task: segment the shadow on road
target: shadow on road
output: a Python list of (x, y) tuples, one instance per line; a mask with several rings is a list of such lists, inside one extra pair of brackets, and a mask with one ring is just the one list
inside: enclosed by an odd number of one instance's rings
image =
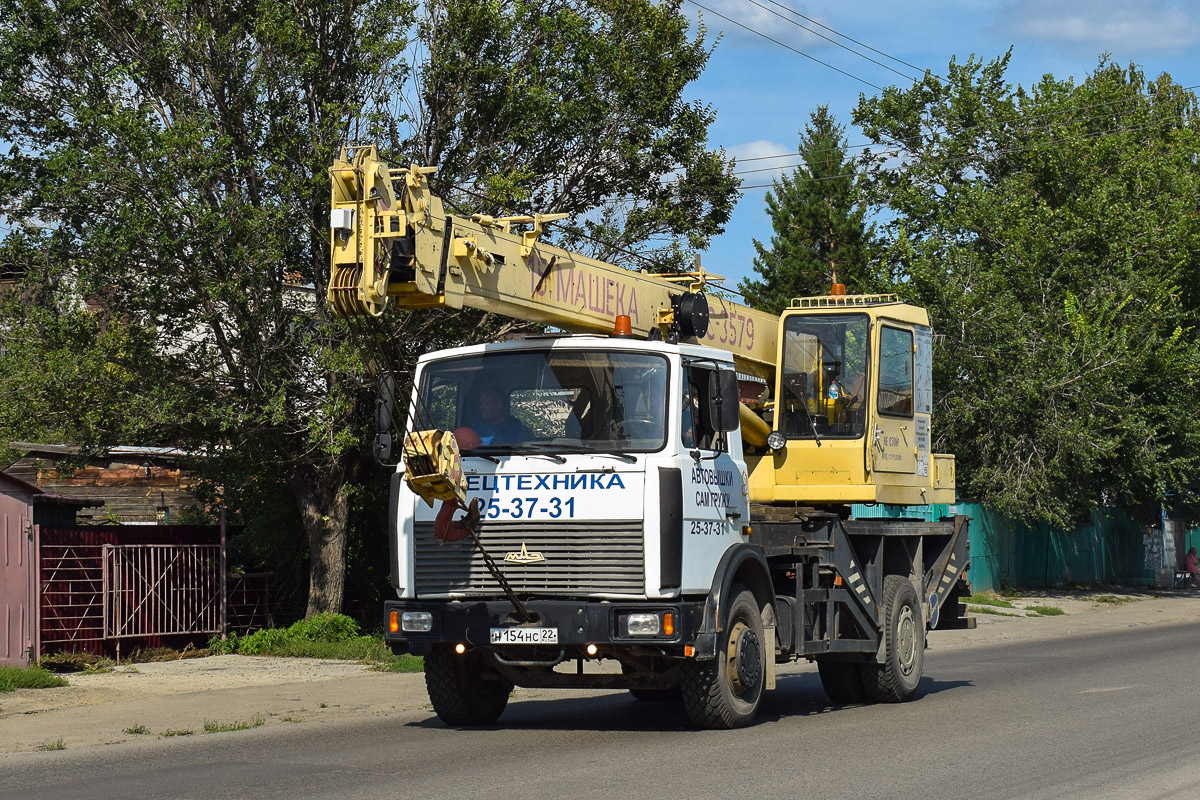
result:
[[(554, 698), (552, 690), (545, 690), (545, 696), (511, 701), (498, 724), (471, 729), (481, 731), (528, 730), (591, 731), (695, 731), (680, 702), (648, 702), (636, 700), (629, 693), (598, 690), (594, 696)], [(779, 675), (776, 691), (767, 693), (755, 724), (768, 723), (791, 717), (845, 713), (861, 706), (835, 706), (827, 699), (817, 674)], [(971, 686), (971, 680), (939, 680), (923, 677), (920, 684), (920, 696), (936, 695), (950, 690)], [(435, 715), (424, 720), (407, 723), (407, 727), (428, 728), (447, 728)]]

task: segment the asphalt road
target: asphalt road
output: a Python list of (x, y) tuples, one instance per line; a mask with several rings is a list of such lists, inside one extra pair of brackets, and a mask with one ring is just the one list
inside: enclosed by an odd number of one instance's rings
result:
[(813, 671), (781, 675), (757, 726), (737, 731), (693, 731), (678, 707), (637, 702), (622, 692), (562, 697), (550, 692), (510, 705), (497, 728), (449, 730), (425, 710), (331, 725), (295, 725), (82, 750), (11, 754), (0, 759), (0, 798), (407, 798), (755, 798), (795, 797), (818, 798), (1193, 798), (1200, 790), (1200, 712), (1196, 703), (1200, 622), (1056, 640), (935, 649), (928, 652), (921, 697), (911, 704), (830, 709)]

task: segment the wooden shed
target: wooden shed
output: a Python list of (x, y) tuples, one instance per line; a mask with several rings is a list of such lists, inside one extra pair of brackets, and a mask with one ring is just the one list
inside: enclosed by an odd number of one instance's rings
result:
[(85, 464), (69, 468), (63, 466), (64, 459), (78, 455), (79, 449), (75, 446), (11, 441), (9, 448), (22, 455), (3, 472), (45, 490), (92, 501), (80, 517), (80, 522), (91, 524), (119, 524), (164, 525), (179, 524), (188, 510), (201, 505), (191, 491), (195, 476), (180, 463), (187, 459), (187, 453), (176, 448), (119, 446), (86, 460)]

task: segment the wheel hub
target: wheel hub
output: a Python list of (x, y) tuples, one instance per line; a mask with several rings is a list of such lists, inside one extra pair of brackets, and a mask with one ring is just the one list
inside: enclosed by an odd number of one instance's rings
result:
[(897, 654), (900, 670), (906, 676), (911, 674), (915, 666), (917, 641), (915, 621), (911, 606), (905, 605), (902, 610), (897, 620)]
[(728, 672), (732, 686), (738, 694), (742, 694), (758, 685), (762, 675), (761, 664), (761, 645), (755, 632), (739, 620), (730, 632), (728, 652)]

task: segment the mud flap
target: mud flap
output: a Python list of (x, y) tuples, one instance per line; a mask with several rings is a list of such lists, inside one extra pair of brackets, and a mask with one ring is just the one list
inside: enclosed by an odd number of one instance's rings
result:
[(776, 687), (776, 661), (775, 657), (776, 645), (776, 630), (774, 625), (764, 626), (763, 632), (765, 641), (764, 644), (764, 649), (766, 656), (765, 690), (774, 690)]

